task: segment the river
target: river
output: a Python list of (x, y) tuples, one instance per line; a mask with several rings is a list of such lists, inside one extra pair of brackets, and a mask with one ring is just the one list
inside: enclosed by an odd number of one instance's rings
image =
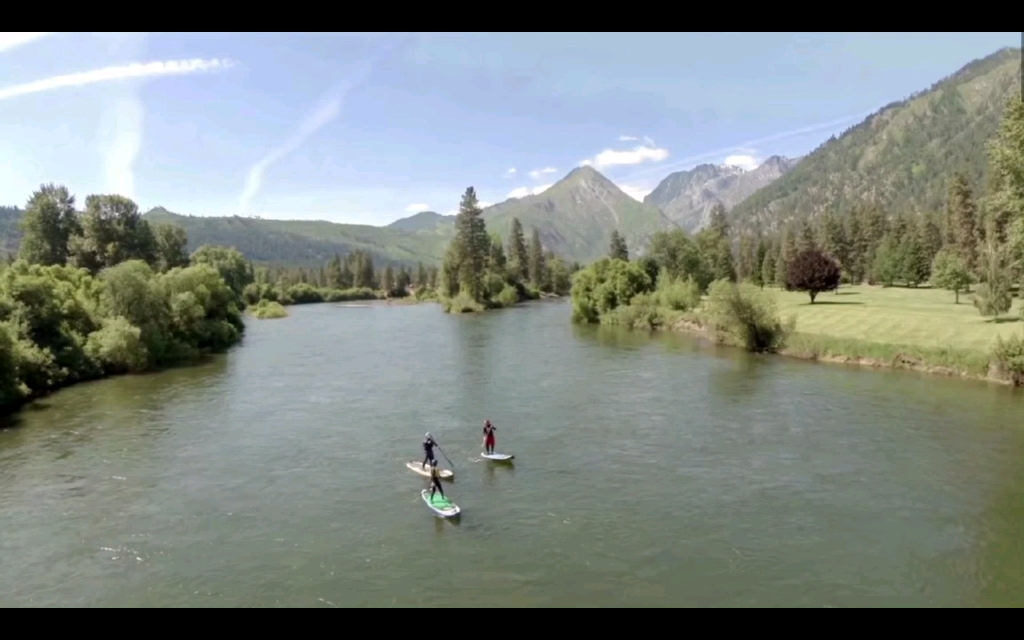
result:
[[(447, 316), (435, 305), (362, 307), (331, 304), (292, 307), (286, 320), (251, 321), (243, 345), (201, 366), (77, 385), (34, 404), (0, 429), (0, 606), (799, 606), (1021, 606), (1024, 602), (1021, 557), (1024, 517), (1024, 397), (1002, 387), (905, 372), (884, 372), (811, 363), (708, 346), (686, 336), (572, 326), (566, 301), (543, 301), (475, 316)], [(427, 481), (405, 469), (404, 462), (422, 459), (420, 444), (426, 430), (435, 435), (457, 474), (445, 491), (464, 511), (456, 522), (435, 518), (419, 497)], [(483, 419), (497, 426), (497, 451), (516, 455), (511, 467), (480, 460)]]

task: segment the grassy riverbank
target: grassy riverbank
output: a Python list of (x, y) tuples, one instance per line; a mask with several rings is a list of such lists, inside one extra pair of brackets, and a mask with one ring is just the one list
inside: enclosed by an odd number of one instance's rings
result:
[[(949, 292), (927, 288), (889, 288), (861, 285), (841, 288), (838, 292), (823, 294), (811, 305), (806, 294), (767, 288), (763, 292), (776, 302), (779, 317), (795, 321), (777, 353), (797, 358), (884, 368), (900, 368), (1009, 384), (1015, 381), (1003, 357), (999, 357), (997, 346), (999, 340), (1019, 339), (1024, 333), (1024, 324), (1020, 319), (1021, 301), (1017, 298), (1010, 313), (996, 319), (981, 317), (968, 295), (961, 295), (961, 304), (955, 304)], [(699, 334), (727, 344), (737, 343), (731, 336), (715, 332), (704, 308), (700, 307), (684, 313), (661, 310), (665, 320), (656, 327)]]

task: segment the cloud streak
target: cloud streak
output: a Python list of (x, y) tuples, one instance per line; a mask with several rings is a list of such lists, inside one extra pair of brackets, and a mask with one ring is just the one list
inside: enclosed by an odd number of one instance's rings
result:
[(630, 150), (619, 150), (607, 149), (598, 154), (593, 160), (585, 160), (580, 164), (593, 166), (600, 169), (616, 166), (631, 165), (637, 165), (646, 162), (661, 162), (669, 156), (668, 150), (649, 146), (640, 146)]
[(193, 59), (183, 60), (160, 61), (147, 63), (134, 63), (129, 65), (108, 67), (79, 73), (63, 75), (23, 84), (0, 88), (0, 101), (12, 98), (61, 88), (85, 86), (97, 83), (131, 79), (190, 74), (217, 71), (229, 68), (235, 65), (233, 61), (225, 59)]
[(104, 138), (108, 141), (101, 145), (106, 191), (130, 198), (135, 198), (134, 166), (141, 149), (143, 129), (144, 107), (140, 99), (134, 95), (116, 101), (107, 116), (108, 121)]
[(45, 37), (53, 35), (53, 32), (0, 32), (0, 52), (8, 51)]
[(545, 168), (536, 170), (529, 172), (529, 176), (535, 180), (540, 179), (544, 175), (548, 174), (557, 173), (557, 169), (553, 167), (547, 167)]
[(255, 196), (260, 190), (265, 172), (270, 166), (298, 148), (309, 137), (340, 115), (344, 99), (354, 86), (368, 76), (372, 67), (368, 60), (360, 65), (360, 69), (354, 76), (353, 80), (345, 83), (329, 92), (299, 126), (296, 132), (281, 145), (273, 150), (250, 168), (245, 187), (240, 198), (240, 208), (243, 213), (248, 212), (248, 208)]
[(410, 204), (405, 208), (405, 212), (411, 214), (415, 214), (429, 210), (429, 205), (424, 203), (418, 203), (416, 204)]
[[(808, 133), (835, 128), (840, 125), (864, 119), (878, 110), (872, 110), (863, 113), (774, 134), (761, 138), (744, 142), (733, 146), (721, 148), (699, 154), (684, 157), (674, 162), (656, 168), (658, 172), (679, 170), (700, 161), (720, 157), (731, 152), (737, 152), (750, 151), (751, 147), (794, 137)], [(635, 178), (653, 174), (655, 168), (637, 170), (630, 178)]]

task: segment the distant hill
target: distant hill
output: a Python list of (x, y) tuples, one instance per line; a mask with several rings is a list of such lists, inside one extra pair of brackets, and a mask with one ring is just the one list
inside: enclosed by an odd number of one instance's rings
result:
[(944, 208), (949, 177), (962, 170), (977, 189), (983, 187), (987, 158), (985, 143), (996, 133), (1007, 99), (1020, 91), (1021, 49), (1005, 48), (987, 57), (970, 63), (957, 72), (905, 100), (888, 105), (839, 137), (830, 139), (791, 170), (731, 209), (730, 218), (736, 226), (773, 228), (788, 220), (817, 217), (830, 209), (842, 213), (858, 200), (873, 199), (891, 212), (937, 211)]
[(629, 196), (596, 170), (587, 165), (573, 170), (561, 180), (542, 193), (521, 198), (513, 198), (484, 209), (483, 216), (489, 229), (507, 237), (513, 217), (519, 217), (528, 241), (531, 227), (537, 227), (543, 246), (565, 259), (587, 263), (607, 254), (612, 230), (617, 230), (624, 236), (631, 254), (641, 253), (654, 231), (676, 227), (657, 207), (641, 203)]
[(791, 170), (799, 161), (779, 156), (772, 156), (756, 168), (748, 171), (734, 166), (703, 164), (689, 170), (670, 174), (644, 199), (645, 203), (661, 208), (665, 216), (689, 232), (695, 232), (707, 225), (711, 209), (716, 204), (720, 203), (727, 208), (731, 208)]
[(455, 215), (443, 215), (430, 211), (424, 211), (411, 216), (397, 220), (386, 226), (390, 228), (405, 231), (420, 231), (436, 229), (439, 225), (454, 222)]
[(216, 244), (233, 246), (255, 262), (297, 265), (304, 264), (321, 264), (337, 253), (342, 254), (358, 249), (369, 252), (377, 261), (401, 263), (413, 265), (420, 260), (428, 265), (439, 264), (452, 230), (443, 228), (435, 231), (411, 232), (385, 227), (342, 224), (323, 221), (289, 221), (256, 219), (237, 217), (208, 217), (179, 215), (158, 207), (145, 213), (144, 218), (152, 222), (173, 223), (185, 228), (189, 239), (188, 250), (192, 251), (203, 244)]
[(0, 206), (0, 255), (17, 254), (19, 248), (22, 235), (22, 231), (20, 226), (24, 211), (17, 207), (5, 206)]

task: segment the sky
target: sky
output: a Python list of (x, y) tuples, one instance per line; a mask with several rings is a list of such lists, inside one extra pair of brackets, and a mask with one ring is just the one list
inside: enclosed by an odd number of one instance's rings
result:
[(640, 200), (668, 175), (706, 162), (753, 168), (771, 155), (802, 156), (883, 106), (925, 88), (970, 62), (1006, 46), (1021, 47), (1021, 33), (949, 34), (504, 33), (496, 34), (315, 34), (0, 33), (0, 204), (22, 206), (43, 182), (67, 185), (81, 205), (88, 194), (116, 193), (133, 198), (143, 211), (156, 206), (191, 215), (236, 215), (382, 225), (423, 210), (454, 214), (467, 187), (474, 187), (483, 205), (542, 191), (583, 163), (595, 167), (630, 195)]

